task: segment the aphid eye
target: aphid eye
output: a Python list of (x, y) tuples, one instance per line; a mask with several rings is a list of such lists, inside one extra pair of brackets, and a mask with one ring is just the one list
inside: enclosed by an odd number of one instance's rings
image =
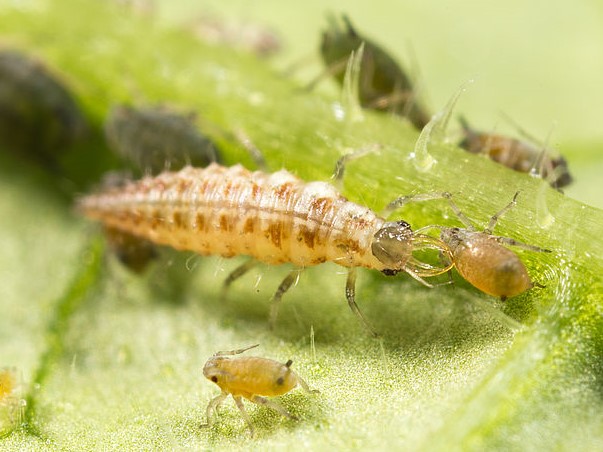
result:
[(217, 383), (218, 381), (218, 380), (217, 376), (212, 376), (211, 379), (212, 382)]
[(283, 377), (279, 377), (276, 381), (277, 385), (282, 385), (284, 383), (284, 379)]

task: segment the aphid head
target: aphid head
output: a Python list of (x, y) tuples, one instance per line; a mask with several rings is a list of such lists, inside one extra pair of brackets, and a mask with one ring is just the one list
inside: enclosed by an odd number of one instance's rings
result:
[(203, 375), (209, 380), (215, 383), (221, 387), (230, 380), (232, 376), (230, 372), (224, 370), (222, 364), (229, 359), (225, 357), (213, 356), (206, 362), (203, 368)]
[(552, 161), (554, 178), (552, 184), (554, 188), (561, 188), (567, 186), (573, 182), (573, 178), (569, 172), (567, 162), (564, 157), (560, 157)]

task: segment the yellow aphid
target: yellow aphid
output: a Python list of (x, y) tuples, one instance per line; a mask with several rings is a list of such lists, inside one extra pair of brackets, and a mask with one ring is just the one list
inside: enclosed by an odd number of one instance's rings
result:
[(297, 419), (279, 404), (266, 398), (285, 394), (299, 385), (307, 392), (319, 392), (315, 390), (311, 390), (306, 382), (291, 369), (292, 361), (288, 361), (284, 364), (270, 359), (258, 357), (240, 357), (230, 358), (229, 356), (240, 354), (259, 345), (255, 344), (249, 347), (237, 350), (216, 352), (205, 364), (203, 370), (204, 376), (219, 386), (222, 391), (220, 395), (211, 400), (207, 407), (207, 426), (211, 425), (213, 413), (229, 394), (234, 400), (253, 436), (254, 430), (251, 420), (245, 409), (242, 400), (242, 396), (255, 404), (268, 406), (287, 418)]

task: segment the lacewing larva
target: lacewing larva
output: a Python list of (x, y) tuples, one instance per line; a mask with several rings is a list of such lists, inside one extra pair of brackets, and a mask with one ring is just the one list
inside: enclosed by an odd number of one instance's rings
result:
[(507, 136), (474, 130), (462, 116), (460, 120), (464, 136), (459, 146), (469, 152), (476, 154), (482, 154), (503, 165), (518, 172), (529, 173), (535, 172), (543, 179), (547, 181), (554, 188), (561, 188), (570, 184), (573, 180), (566, 161), (562, 156), (554, 157), (550, 151), (543, 148), (539, 148), (528, 142)]
[(398, 199), (392, 203), (391, 207), (399, 207), (410, 201), (416, 200), (420, 201), (433, 199), (446, 198), (455, 214), (466, 227), (425, 226), (416, 232), (434, 228), (441, 230), (440, 237), (450, 248), (454, 265), (461, 276), (475, 287), (485, 293), (499, 298), (503, 300), (520, 294), (535, 286), (544, 287), (532, 281), (525, 266), (518, 255), (503, 245), (514, 246), (537, 252), (551, 252), (539, 247), (523, 243), (511, 238), (493, 235), (492, 232), (500, 217), (516, 205), (517, 192), (510, 203), (491, 217), (488, 226), (482, 231), (478, 231), (469, 219), (454, 202), (450, 193), (417, 195)]
[(218, 352), (208, 359), (203, 368), (203, 375), (221, 388), (221, 394), (211, 400), (207, 407), (207, 423), (202, 426), (211, 426), (213, 414), (226, 398), (231, 394), (253, 437), (254, 428), (250, 418), (245, 409), (242, 397), (256, 404), (270, 407), (285, 417), (292, 419), (297, 419), (279, 404), (266, 398), (283, 395), (300, 385), (307, 393), (316, 393), (320, 391), (310, 389), (307, 383), (295, 372), (291, 368), (292, 360), (282, 363), (270, 359), (258, 357), (229, 357), (234, 355), (238, 355), (259, 345), (257, 344), (242, 349)]
[(111, 148), (119, 155), (132, 163), (142, 173), (149, 174), (157, 174), (167, 169), (178, 170), (187, 165), (198, 166), (206, 166), (210, 163), (220, 161), (216, 145), (201, 133), (195, 124), (193, 114), (186, 115), (175, 112), (165, 107), (152, 107), (138, 108), (125, 105), (119, 105), (112, 108), (105, 122), (105, 136)]
[(86, 120), (71, 94), (60, 79), (41, 62), (22, 53), (9, 50), (0, 50), (0, 146), (23, 157), (46, 165), (51, 169), (57, 169), (59, 158), (68, 148), (85, 135), (88, 128)]
[[(246, 255), (267, 264), (291, 263), (297, 267), (282, 282), (272, 300), (270, 321), (274, 324), (282, 296), (296, 280), (300, 269), (330, 261), (348, 268), (346, 295), (349, 306), (370, 330), (355, 301), (356, 266), (374, 269), (390, 276), (403, 271), (431, 288), (422, 278), (441, 274), (449, 270), (453, 264), (433, 266), (412, 256), (415, 251), (434, 250), (452, 259), (449, 248), (441, 239), (413, 232), (409, 224), (403, 221), (388, 222), (368, 208), (349, 201), (327, 182), (305, 182), (285, 170), (273, 173), (251, 172), (240, 165), (226, 167), (213, 163), (206, 168), (187, 167), (178, 172), (168, 172), (80, 198), (77, 205), (82, 214), (103, 224), (154, 242), (205, 255), (235, 256)], [(252, 267), (247, 263), (234, 270), (226, 282), (231, 282)]]
[(390, 111), (407, 118), (419, 131), (429, 122), (431, 115), (418, 103), (416, 91), (411, 80), (396, 61), (384, 50), (378, 45), (361, 34), (356, 30), (347, 16), (343, 14), (344, 30), (333, 16), (329, 18), (329, 28), (323, 33), (321, 42), (320, 53), (326, 67), (326, 72), (334, 76), (340, 85), (343, 85), (346, 65), (352, 53), (356, 51), (364, 42), (364, 49), (360, 65), (359, 98), (360, 104), (364, 108), (382, 111)]

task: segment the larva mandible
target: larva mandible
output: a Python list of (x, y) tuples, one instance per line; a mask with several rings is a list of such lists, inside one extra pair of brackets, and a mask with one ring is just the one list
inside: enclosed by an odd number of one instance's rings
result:
[[(408, 223), (402, 221), (388, 222), (369, 209), (347, 200), (331, 185), (325, 182), (305, 182), (285, 170), (272, 173), (252, 172), (239, 165), (226, 167), (213, 163), (206, 168), (186, 167), (178, 172), (168, 172), (80, 198), (77, 207), (86, 217), (102, 222), (106, 227), (115, 228), (158, 243), (201, 254), (228, 257), (247, 255), (267, 264), (291, 263), (301, 268), (329, 261), (349, 268), (346, 290), (346, 297), (351, 308), (370, 330), (355, 302), (355, 267), (361, 267), (378, 270), (387, 275), (405, 272), (429, 286), (422, 278), (444, 273), (451, 268), (452, 257), (448, 246), (440, 239), (413, 232)], [(413, 251), (433, 249), (444, 255), (441, 266), (432, 266), (413, 257)], [(274, 322), (281, 297), (296, 279), (290, 274), (279, 287), (272, 303), (270, 322)], [(233, 272), (239, 276), (250, 267), (246, 264)]]

